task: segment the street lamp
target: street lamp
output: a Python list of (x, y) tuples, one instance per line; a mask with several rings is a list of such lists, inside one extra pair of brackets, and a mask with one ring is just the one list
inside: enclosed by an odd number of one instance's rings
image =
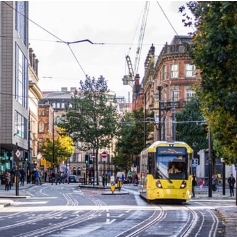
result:
[(172, 102), (172, 134), (174, 142), (176, 139), (176, 119), (175, 112), (176, 114), (175, 109), (175, 102), (174, 98), (175, 96), (175, 92), (180, 92), (180, 90), (172, 90), (173, 95)]
[(159, 141), (163, 140), (161, 138), (161, 94), (162, 86), (158, 86), (157, 88), (159, 93), (158, 97), (159, 96), (158, 100), (159, 98), (159, 117), (158, 132), (158, 141)]
[(53, 110), (53, 121), (52, 125), (53, 123), (52, 132), (52, 138), (53, 136), (52, 143), (52, 154), (53, 158), (52, 156), (53, 160), (53, 169), (54, 171), (55, 161), (55, 112), (57, 111)]

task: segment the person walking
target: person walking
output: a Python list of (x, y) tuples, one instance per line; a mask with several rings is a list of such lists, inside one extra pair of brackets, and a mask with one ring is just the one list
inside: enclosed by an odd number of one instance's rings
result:
[(26, 174), (23, 168), (22, 170), (21, 168), (20, 173), (20, 185), (24, 186), (25, 178)]
[(199, 181), (200, 189), (201, 191), (203, 189), (204, 181), (201, 177)]
[(39, 183), (39, 173), (37, 169), (35, 171), (35, 184), (38, 185)]
[(5, 173), (5, 191), (9, 191), (10, 187), (9, 189), (10, 183), (10, 181), (11, 177), (9, 171), (8, 173), (8, 169)]
[(212, 190), (218, 192), (219, 190), (218, 180), (218, 176), (217, 175), (213, 175), (212, 180)]
[(231, 175), (228, 179), (229, 186), (230, 190), (230, 197), (234, 196), (234, 192), (235, 178), (234, 179), (233, 174), (231, 174)]
[(61, 172), (59, 170), (56, 175), (56, 186), (58, 183), (61, 184)]
[(195, 197), (195, 187), (197, 184), (196, 178), (194, 174), (192, 177), (193, 177), (192, 182), (192, 197)]

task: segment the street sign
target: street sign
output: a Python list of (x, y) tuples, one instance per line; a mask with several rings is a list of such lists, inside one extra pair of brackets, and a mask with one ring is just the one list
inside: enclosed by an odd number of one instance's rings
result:
[(21, 153), (18, 149), (16, 152), (17, 153), (15, 153), (18, 158), (20, 157)]
[(101, 157), (103, 158), (107, 158), (107, 153), (105, 151), (101, 153)]
[(91, 159), (94, 159), (95, 157), (94, 153), (93, 155), (92, 153), (90, 156)]
[(107, 153), (105, 151), (101, 153), (102, 162), (107, 162)]

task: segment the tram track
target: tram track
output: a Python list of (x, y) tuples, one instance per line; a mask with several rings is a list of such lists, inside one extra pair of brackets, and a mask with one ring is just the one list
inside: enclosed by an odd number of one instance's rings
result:
[(121, 237), (125, 236), (128, 237), (132, 237), (136, 236), (141, 233), (147, 229), (148, 229), (156, 223), (161, 222), (166, 216), (166, 215), (165, 211), (164, 211), (161, 206), (160, 211), (156, 210), (152, 212), (154, 213), (147, 219), (139, 223), (128, 230), (124, 231), (117, 235), (115, 236), (117, 237)]
[[(71, 218), (67, 220), (60, 220), (60, 223), (52, 224), (47, 225), (49, 226), (43, 226), (45, 227), (38, 228), (36, 223), (38, 223), (43, 220), (48, 219), (50, 220), (59, 218), (62, 214), (66, 215), (64, 214), (68, 211), (62, 210), (57, 210), (49, 212), (46, 214), (41, 214), (39, 217), (35, 216), (35, 218), (30, 220), (21, 220), (16, 223), (7, 225), (0, 227), (0, 231), (3, 233), (4, 231), (8, 231), (10, 229), (24, 226), (32, 224), (36, 224), (33, 231), (28, 231), (24, 232), (24, 234), (15, 235), (15, 237), (26, 237), (24, 236), (31, 237), (42, 236), (53, 232), (59, 230), (63, 228), (67, 228), (74, 225), (79, 224), (85, 221), (95, 218), (103, 212), (106, 210), (102, 209), (101, 210), (101, 206), (105, 206), (106, 204), (100, 200), (92, 197), (81, 192), (81, 193), (78, 194), (84, 197), (85, 197), (91, 201), (95, 206), (95, 210), (88, 211), (80, 216), (76, 217), (72, 220)], [(64, 193), (63, 195), (66, 200), (66, 205), (64, 206), (77, 206), (79, 205), (78, 200), (74, 197), (75, 193)]]
[(217, 232), (219, 223), (219, 220), (215, 213), (211, 210), (207, 209), (199, 210), (201, 209), (196, 210), (190, 207), (186, 206), (183, 207), (188, 210), (189, 216), (187, 223), (183, 227), (180, 231), (179, 235), (176, 236), (181, 237), (185, 237), (194, 236), (192, 237), (202, 236), (202, 229), (206, 226), (205, 221), (206, 223), (208, 217), (212, 219), (212, 224), (210, 225), (207, 237), (213, 237), (217, 236)]

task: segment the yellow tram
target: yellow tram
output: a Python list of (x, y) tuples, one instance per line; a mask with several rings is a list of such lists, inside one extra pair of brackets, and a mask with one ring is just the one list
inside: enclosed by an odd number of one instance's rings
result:
[(140, 162), (139, 183), (138, 187), (140, 195), (146, 199), (150, 201), (166, 201), (185, 202), (191, 199), (192, 191), (192, 184), (191, 165), (193, 153), (192, 149), (189, 145), (184, 142), (178, 141), (156, 141), (151, 145), (147, 148), (142, 151), (140, 155)]

